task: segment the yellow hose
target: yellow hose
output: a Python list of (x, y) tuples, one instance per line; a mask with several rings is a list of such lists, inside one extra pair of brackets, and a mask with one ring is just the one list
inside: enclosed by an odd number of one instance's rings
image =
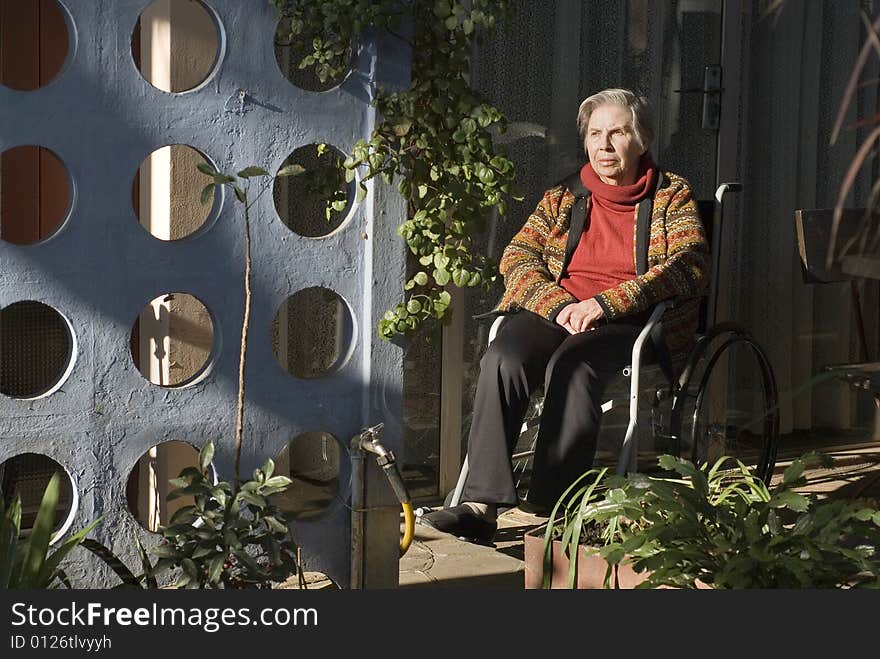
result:
[(403, 535), (400, 542), (400, 557), (403, 557), (408, 550), (414, 536), (415, 516), (412, 504), (409, 502), (401, 503), (403, 511), (405, 524)]

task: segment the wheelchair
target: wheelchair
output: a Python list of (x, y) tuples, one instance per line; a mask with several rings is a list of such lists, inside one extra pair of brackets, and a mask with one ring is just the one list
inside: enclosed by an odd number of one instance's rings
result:
[[(759, 478), (769, 486), (774, 470), (779, 442), (779, 415), (778, 394), (772, 366), (765, 352), (746, 328), (731, 321), (715, 323), (723, 196), (727, 192), (740, 192), (741, 183), (731, 182), (719, 185), (713, 200), (697, 202), (711, 248), (710, 284), (701, 306), (700, 327), (683, 369), (675, 380), (656, 364), (646, 364), (643, 355), (646, 346), (657, 330), (663, 314), (676, 300), (668, 300), (657, 304), (633, 345), (630, 363), (619, 374), (629, 381), (629, 422), (618, 451), (616, 469), (618, 475), (638, 471), (639, 439), (644, 423), (639, 414), (645, 399), (644, 381), (660, 382), (651, 388), (650, 434), (655, 451), (687, 458), (696, 465), (711, 464), (724, 455), (742, 461)], [(727, 383), (725, 361), (730, 359), (739, 356), (736, 366), (740, 376), (751, 377), (758, 400), (747, 412), (728, 409), (725, 400), (721, 399), (722, 411), (713, 389), (720, 379), (725, 395)], [(527, 448), (512, 455), (514, 472), (526, 473), (532, 458), (540, 419), (541, 401), (539, 396), (522, 426), (520, 439), (527, 438)], [(468, 472), (468, 460), (465, 456), (456, 486), (445, 498), (444, 508), (458, 505)], [(495, 318), (489, 333), (487, 346), (494, 339), (505, 317)], [(603, 417), (617, 404), (612, 397), (602, 404)]]

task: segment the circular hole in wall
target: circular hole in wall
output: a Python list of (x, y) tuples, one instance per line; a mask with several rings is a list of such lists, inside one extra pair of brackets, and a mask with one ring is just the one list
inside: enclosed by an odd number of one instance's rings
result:
[(9, 458), (0, 465), (0, 488), (4, 503), (8, 507), (16, 496), (21, 496), (21, 536), (27, 535), (33, 527), (47, 486), (55, 472), (60, 475), (58, 500), (55, 509), (53, 521), (54, 540), (59, 539), (72, 522), (76, 506), (76, 494), (70, 475), (58, 462), (44, 455), (35, 453), (24, 453)]
[[(178, 477), (183, 470), (190, 467), (198, 468), (199, 451), (192, 445), (181, 440), (173, 440), (156, 445), (147, 450), (135, 464), (129, 474), (126, 485), (126, 497), (129, 510), (138, 522), (148, 531), (157, 532), (160, 525), (168, 525), (174, 513), (182, 507), (194, 504), (194, 498), (190, 495), (168, 500), (169, 493), (175, 488), (170, 484), (170, 480)], [(214, 475), (212, 470), (208, 479), (214, 482)]]
[[(308, 16), (302, 17), (307, 20), (297, 21), (290, 17), (283, 17), (277, 25), (274, 37), (274, 52), (277, 64), (282, 73), (293, 85), (306, 91), (315, 92), (324, 92), (339, 86), (351, 74), (353, 59), (353, 50), (349, 44), (344, 52), (335, 52), (327, 64), (315, 61), (313, 43), (315, 39), (324, 36), (320, 27), (323, 22), (320, 6), (316, 4), (314, 8), (305, 7), (300, 11), (317, 13), (310, 21)], [(327, 65), (343, 69), (337, 73), (331, 72)], [(293, 30), (297, 25), (301, 26), (299, 33), (294, 34)], [(303, 67), (304, 58), (309, 58)]]
[(75, 340), (69, 323), (57, 310), (40, 302), (27, 300), (14, 303), (0, 310), (0, 392), (14, 398), (29, 399), (49, 394), (60, 386), (71, 370), (75, 353)]
[(307, 432), (299, 435), (282, 448), (275, 459), (275, 474), (289, 477), (294, 482), (283, 492), (274, 496), (273, 500), (280, 510), (289, 513), (296, 519), (306, 519), (318, 516), (339, 496), (339, 482), (341, 449), (338, 442), (333, 435), (325, 432)]
[(35, 244), (47, 239), (58, 231), (69, 212), (71, 204), (71, 191), (68, 173), (60, 159), (52, 152), (41, 146), (28, 145), (13, 148), (0, 153), (0, 238), (11, 243), (21, 245)]
[(56, 0), (0, 0), (0, 84), (19, 91), (30, 91), (46, 86), (58, 75), (66, 62), (71, 41), (64, 11)]
[(214, 216), (219, 212), (219, 195), (211, 190), (202, 204), (202, 190), (213, 180), (197, 170), (198, 165), (209, 161), (203, 153), (188, 145), (174, 144), (156, 149), (142, 162), (132, 182), (132, 203), (138, 223), (156, 238), (167, 241), (179, 240), (195, 233), (205, 225), (209, 217)]
[(131, 52), (135, 65), (145, 80), (162, 91), (176, 93), (192, 90), (202, 84), (214, 70), (219, 58), (220, 38), (217, 24), (205, 4), (197, 0), (155, 0), (142, 11), (132, 33), (131, 42)]
[(353, 320), (347, 304), (335, 291), (321, 287), (310, 287), (296, 292), (282, 303), (273, 321), (272, 330), (272, 343), (273, 351), (281, 367), (290, 374), (300, 378), (316, 378), (328, 375), (342, 366), (353, 348), (354, 338)]
[(200, 300), (188, 293), (171, 293), (157, 296), (144, 307), (133, 325), (130, 340), (130, 351), (135, 365), (143, 377), (154, 384), (166, 387), (179, 387), (194, 383), (205, 373), (209, 365), (214, 343), (214, 326), (210, 312)]
[(289, 166), (294, 174), (276, 178), (273, 187), (274, 204), (279, 217), (286, 226), (298, 235), (315, 238), (329, 235), (342, 225), (346, 217), (353, 198), (353, 185), (345, 182), (344, 156), (337, 148), (324, 143), (302, 146), (292, 152), (282, 164), (279, 173)]

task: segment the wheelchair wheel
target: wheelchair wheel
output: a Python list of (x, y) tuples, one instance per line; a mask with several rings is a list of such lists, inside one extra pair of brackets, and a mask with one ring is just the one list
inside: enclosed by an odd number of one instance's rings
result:
[(713, 464), (723, 455), (735, 458), (751, 468), (762, 481), (769, 485), (775, 464), (779, 437), (779, 412), (776, 382), (767, 356), (748, 331), (734, 323), (720, 323), (698, 340), (680, 377), (671, 415), (671, 435), (676, 438), (676, 450), (696, 465)]

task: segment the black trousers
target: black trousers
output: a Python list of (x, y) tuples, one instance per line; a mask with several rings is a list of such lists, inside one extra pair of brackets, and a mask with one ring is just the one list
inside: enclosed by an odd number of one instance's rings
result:
[[(521, 311), (506, 319), (482, 359), (468, 444), (469, 469), (461, 500), (515, 506), (518, 502), (510, 458), (516, 445), (531, 393), (542, 383), (546, 390), (537, 439), (528, 499), (535, 504), (552, 506), (567, 487), (592, 465), (602, 413), (602, 395), (607, 384), (630, 362), (633, 344), (643, 325), (643, 319), (624, 320), (608, 323), (590, 331), (572, 335), (560, 326), (528, 311)], [(646, 354), (646, 361), (653, 359), (653, 354)]]

